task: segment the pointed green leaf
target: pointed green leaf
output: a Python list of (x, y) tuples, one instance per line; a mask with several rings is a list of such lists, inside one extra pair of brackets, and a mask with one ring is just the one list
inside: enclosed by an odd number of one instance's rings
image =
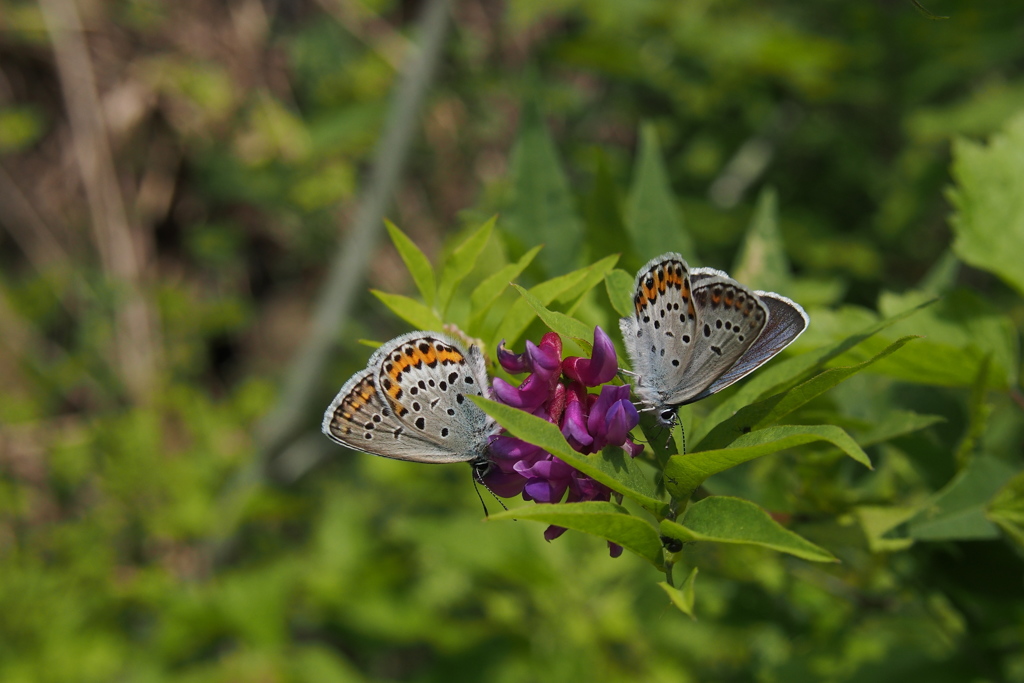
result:
[(664, 471), (667, 489), (677, 498), (688, 498), (709, 476), (759, 457), (812, 442), (821, 441), (829, 442), (860, 463), (871, 467), (869, 458), (845, 431), (835, 425), (797, 425), (771, 427), (742, 435), (734, 440), (729, 448), (701, 451), (671, 457)]
[(493, 418), (513, 436), (540, 447), (571, 466), (612, 489), (636, 501), (646, 509), (659, 517), (667, 513), (667, 505), (657, 497), (656, 493), (637, 463), (619, 448), (609, 448), (600, 453), (584, 455), (574, 451), (564, 438), (558, 426), (516, 408), (476, 396), (469, 396), (471, 400)]
[(633, 314), (633, 283), (634, 277), (622, 269), (614, 269), (605, 276), (605, 284), (609, 299), (614, 309), (620, 316), (627, 317)]
[(497, 217), (492, 217), (458, 246), (447, 259), (442, 270), (437, 297), (438, 306), (442, 313), (446, 311), (451, 299), (459, 285), (472, 271), (481, 253), (487, 244)]
[(1010, 121), (1003, 132), (992, 136), (987, 146), (964, 138), (956, 140), (953, 145), (953, 162), (951, 170), (957, 186), (948, 192), (956, 211), (950, 222), (956, 237), (953, 247), (958, 256), (966, 263), (995, 274), (1024, 296), (1024, 271), (1021, 267), (1020, 255), (1024, 253), (1024, 194), (1009, 188), (1024, 188), (1024, 114)]
[[(556, 301), (562, 303), (580, 297), (604, 279), (605, 275), (613, 268), (618, 257), (613, 255), (589, 266), (538, 284), (527, 291), (546, 306)], [(516, 342), (526, 330), (537, 315), (526, 300), (520, 298), (509, 308), (501, 322), (495, 335), (495, 342), (504, 338), (509, 345)]]
[(968, 540), (998, 538), (998, 528), (986, 517), (986, 509), (993, 498), (1010, 480), (1015, 470), (1002, 461), (991, 456), (980, 456), (975, 458), (941, 490), (913, 517), (887, 536), (895, 538), (908, 537), (918, 540), (938, 541), (943, 540)]
[(510, 174), (512, 181), (512, 195), (510, 205), (504, 213), (504, 225), (507, 232), (525, 249), (541, 244), (546, 246), (539, 260), (548, 274), (564, 273), (579, 264), (583, 229), (575, 209), (575, 202), (555, 148), (536, 105), (528, 101), (522, 111), (521, 126), (510, 163)]
[(869, 549), (875, 553), (900, 551), (907, 548), (914, 544), (913, 538), (895, 539), (885, 538), (885, 534), (905, 522), (916, 513), (916, 508), (873, 506), (862, 506), (854, 509), (854, 513), (857, 517), (868, 543)]
[[(1004, 307), (998, 307), (977, 292), (962, 288), (951, 291), (936, 304), (893, 326), (891, 335), (917, 334), (925, 337), (910, 357), (880, 363), (873, 371), (913, 382), (943, 386), (971, 386), (975, 384), (979, 368), (986, 355), (991, 355), (991, 365), (986, 385), (993, 389), (1005, 389), (1016, 384), (1019, 370), (1019, 342), (1016, 328)], [(884, 293), (879, 297), (879, 310), (884, 315), (891, 311), (902, 310), (929, 296), (922, 292), (905, 292), (900, 294)], [(872, 351), (869, 343), (850, 353), (854, 356)]]
[(752, 431), (774, 423), (786, 415), (876, 362), (900, 349), (914, 337), (904, 337), (891, 344), (872, 358), (853, 366), (833, 368), (822, 372), (801, 384), (740, 409), (736, 414), (715, 426), (700, 442), (695, 450), (702, 450), (722, 448), (732, 443), (737, 438)]
[(584, 275), (582, 279), (571, 286), (560, 290), (551, 301), (564, 304), (572, 301), (577, 301), (605, 279), (607, 274), (613, 269), (620, 258), (618, 254), (612, 254), (601, 259), (588, 266), (581, 269)]
[(679, 588), (674, 587), (665, 582), (659, 582), (658, 585), (666, 592), (673, 605), (696, 621), (696, 617), (693, 610), (695, 601), (695, 579), (698, 573), (698, 568), (694, 567), (690, 572), (687, 577)]
[(968, 403), (968, 428), (959, 445), (956, 452), (956, 460), (961, 465), (965, 465), (980, 450), (992, 408), (986, 399), (990, 363), (992, 355), (985, 355), (972, 388), (970, 399)]
[(874, 424), (869, 431), (857, 439), (857, 443), (862, 447), (878, 444), (928, 427), (935, 424), (946, 421), (944, 417), (935, 415), (923, 415), (909, 411), (893, 410), (887, 412), (878, 423)]
[(628, 197), (626, 223), (638, 262), (630, 265), (638, 267), (648, 259), (669, 250), (683, 253), (690, 262), (699, 261), (692, 239), (686, 230), (666, 173), (655, 128), (652, 124), (645, 124), (640, 131), (640, 148), (634, 172), (634, 180)]
[(922, 292), (933, 297), (942, 295), (954, 288), (961, 269), (961, 263), (951, 248), (947, 248), (939, 258), (929, 269), (919, 284), (918, 289)]
[(520, 275), (533, 260), (542, 247), (538, 245), (526, 253), (515, 263), (505, 265), (478, 285), (471, 295), (471, 308), (474, 319), (479, 321), (501, 295), (512, 281)]
[(753, 503), (737, 498), (722, 496), (714, 496), (699, 501), (690, 506), (681, 522), (662, 520), (659, 530), (660, 534), (686, 542), (711, 542), (756, 545), (793, 555), (810, 561), (821, 562), (839, 562), (832, 554), (782, 526), (772, 519), (769, 514)]
[(595, 174), (593, 187), (585, 199), (584, 207), (585, 221), (585, 247), (588, 259), (594, 259), (623, 251), (625, 247), (623, 243), (627, 237), (617, 185), (613, 179), (605, 153), (599, 148), (595, 148)]
[(419, 292), (427, 306), (433, 306), (436, 291), (436, 285), (434, 271), (428, 259), (418, 247), (398, 228), (390, 221), (385, 219), (385, 225), (395, 247), (413, 278)]
[(1001, 489), (993, 499), (988, 509), (988, 518), (1000, 526), (1014, 542), (1024, 548), (1024, 472), (1020, 472), (1010, 480), (1008, 484)]
[(756, 289), (786, 293), (790, 283), (790, 267), (778, 226), (777, 194), (773, 188), (765, 188), (761, 193), (749, 228), (734, 266), (733, 272), (736, 279), (752, 289)]
[(405, 296), (387, 293), (376, 290), (371, 290), (372, 294), (378, 298), (382, 303), (399, 317), (407, 322), (416, 329), (437, 331), (442, 329), (443, 324), (433, 310), (422, 303)]
[(663, 567), (662, 543), (655, 528), (645, 520), (631, 515), (624, 507), (613, 503), (600, 501), (574, 503), (540, 504), (515, 508), (490, 516), (488, 520), (530, 520), (559, 526), (598, 536), (617, 544), (647, 560), (658, 569)]
[(935, 303), (937, 299), (932, 299), (871, 325), (859, 332), (829, 346), (773, 363), (760, 369), (749, 378), (745, 379), (737, 391), (730, 397), (718, 405), (699, 426), (699, 430), (693, 434), (694, 443), (703, 438), (704, 431), (719, 423), (756, 399), (770, 392), (778, 393), (780, 387), (795, 383), (796, 379), (814, 369), (823, 367), (829, 361), (856, 347), (886, 328)]
[(592, 352), (593, 344), (588, 340), (593, 338), (594, 332), (593, 328), (565, 314), (547, 309), (537, 298), (521, 287), (513, 284), (513, 286), (547, 326), (553, 331), (563, 336), (576, 340), (584, 349), (588, 353)]

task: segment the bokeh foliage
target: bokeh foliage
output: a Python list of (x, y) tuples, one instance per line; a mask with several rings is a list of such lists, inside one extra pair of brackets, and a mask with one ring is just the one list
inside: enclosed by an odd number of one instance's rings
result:
[[(1014, 3), (926, 3), (943, 21), (929, 20), (908, 3), (572, 2), (452, 3), (455, 25), (391, 219), (437, 268), (434, 299), (422, 268), (406, 268), (391, 246), (373, 252), (367, 292), (353, 311), (322, 390), (323, 404), (370, 353), (359, 338), (384, 340), (409, 328), (381, 303), (396, 294), (422, 301), (421, 314), (520, 341), (546, 330), (520, 292), (499, 286), (512, 277), (552, 309), (613, 331), (623, 284), (646, 258), (670, 249), (803, 302), (813, 323), (788, 355), (682, 417), (692, 446), (791, 370), (833, 348), (825, 369), (863, 364), (908, 335), (923, 335), (804, 404), (787, 422), (841, 427), (871, 456), (873, 472), (822, 441), (753, 460), (705, 481), (714, 496), (746, 499), (842, 562), (817, 565), (758, 546), (698, 542), (683, 547), (678, 563), (699, 569), (670, 600), (635, 555), (609, 560), (603, 543), (573, 532), (548, 545), (532, 523), (484, 523), (465, 468), (426, 467), (337, 451), (317, 431), (318, 413), (276, 462), (223, 544), (212, 539), (234, 515), (232, 483), (259, 447), (258, 420), (273, 404), (286, 360), (301, 341), (328, 254), (350, 221), (417, 7), (390, 2), (81, 3), (80, 8), (109, 144), (142, 270), (129, 282), (104, 260), (101, 231), (74, 159), (72, 130), (42, 3), (0, 0), (0, 374), (0, 679), (14, 681), (461, 680), (1024, 681), (1024, 589), (1020, 584), (1022, 407), (1018, 340), (1024, 319), (1021, 285), (1024, 46)], [(133, 300), (148, 308), (151, 371), (143, 385), (125, 371), (123, 312)], [(580, 282), (537, 286), (604, 259), (586, 296), (572, 296)], [(499, 219), (470, 254), (457, 248), (496, 212)], [(841, 342), (939, 297), (853, 346)]]

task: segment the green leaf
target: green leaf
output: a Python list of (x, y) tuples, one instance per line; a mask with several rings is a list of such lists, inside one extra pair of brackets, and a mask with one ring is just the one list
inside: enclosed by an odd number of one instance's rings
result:
[(513, 284), (513, 286), (547, 326), (553, 331), (561, 335), (576, 340), (588, 354), (592, 351), (593, 345), (589, 340), (593, 338), (594, 332), (593, 328), (565, 314), (547, 309), (537, 298), (521, 287)]
[(698, 568), (694, 567), (690, 572), (687, 577), (679, 588), (672, 587), (666, 582), (659, 582), (658, 585), (665, 591), (673, 605), (696, 621), (696, 617), (693, 610), (695, 601), (695, 579), (698, 573)]
[(852, 458), (870, 468), (870, 459), (844, 430), (834, 425), (798, 425), (771, 427), (740, 436), (733, 441), (731, 447), (672, 456), (666, 466), (664, 472), (667, 489), (677, 498), (687, 498), (710, 476), (756, 458), (797, 446), (818, 441), (830, 442)]
[(911, 0), (911, 2), (920, 14), (926, 18), (933, 21), (937, 21), (949, 19), (949, 17), (947, 16), (936, 15), (931, 12), (918, 0)]
[[(528, 291), (545, 306), (557, 301), (563, 302), (580, 297), (604, 279), (605, 275), (613, 268), (619, 256), (613, 255), (591, 265), (536, 285)], [(498, 327), (493, 340), (505, 339), (508, 344), (512, 344), (520, 338), (537, 315), (525, 299), (520, 298), (509, 308)]]
[(699, 261), (692, 239), (686, 230), (665, 170), (656, 131), (653, 124), (645, 124), (640, 130), (640, 147), (627, 204), (626, 224), (638, 262), (630, 265), (638, 268), (648, 259), (669, 250), (681, 252), (689, 262)]
[(919, 414), (911, 411), (891, 410), (886, 413), (879, 422), (873, 425), (871, 429), (857, 439), (857, 443), (862, 447), (878, 444), (928, 427), (946, 420), (943, 416)]
[(1000, 526), (1007, 535), (1020, 546), (1024, 547), (1024, 472), (1020, 472), (1010, 480), (1008, 484), (1001, 489), (993, 499), (988, 508), (988, 518)]
[(878, 333), (913, 314), (935, 303), (936, 299), (932, 299), (871, 325), (859, 332), (829, 346), (773, 363), (761, 369), (744, 381), (733, 395), (718, 405), (699, 426), (700, 428), (692, 437), (696, 443), (702, 438), (704, 431), (721, 422), (757, 398), (788, 384), (794, 383), (797, 378), (817, 368), (821, 368), (829, 361), (858, 346)]
[(765, 188), (760, 194), (751, 223), (733, 268), (735, 278), (750, 288), (778, 292), (786, 292), (790, 284), (790, 267), (778, 226), (777, 195), (773, 188)]
[(442, 270), (437, 297), (438, 306), (442, 314), (446, 311), (451, 299), (459, 285), (472, 271), (480, 255), (487, 244), (497, 217), (492, 217), (462, 242), (451, 254), (447, 259)]
[(557, 425), (518, 409), (478, 396), (468, 396), (472, 401), (493, 418), (513, 436), (540, 447), (571, 466), (612, 489), (636, 501), (659, 518), (667, 513), (667, 504), (658, 498), (656, 493), (637, 463), (619, 448), (609, 448), (600, 453), (584, 455), (574, 451), (564, 438)]
[(527, 101), (522, 112), (522, 123), (510, 163), (510, 174), (512, 181), (512, 195), (510, 205), (504, 213), (504, 225), (507, 233), (520, 243), (524, 249), (543, 244), (547, 247), (541, 255), (540, 262), (548, 274), (562, 273), (579, 264), (583, 229), (575, 210), (575, 201), (552, 141), (536, 105)]
[(529, 265), (537, 254), (543, 247), (538, 245), (522, 256), (517, 262), (506, 265), (480, 283), (472, 293), (470, 299), (473, 318), (477, 321), (481, 319), (514, 279), (518, 277)]
[[(992, 357), (988, 386), (994, 389), (1004, 389), (1015, 384), (1019, 367), (1019, 347), (1017, 329), (1004, 308), (997, 307), (987, 298), (974, 291), (961, 288), (948, 293), (936, 304), (893, 326), (891, 335), (918, 334), (925, 337), (911, 357), (881, 364), (875, 371), (915, 382), (944, 386), (973, 386), (979, 369), (987, 354)], [(884, 315), (917, 304), (930, 295), (923, 292), (905, 292), (900, 294), (884, 293), (879, 297), (879, 310)]]
[(627, 234), (623, 219), (622, 208), (617, 185), (611, 174), (606, 154), (599, 148), (595, 148), (595, 174), (593, 187), (584, 200), (585, 236), (584, 248), (588, 259), (595, 259), (624, 251), (627, 246), (623, 244), (624, 238)]
[(868, 543), (870, 550), (875, 553), (899, 551), (907, 548), (914, 544), (913, 539), (906, 538), (898, 539), (885, 538), (885, 534), (905, 522), (916, 513), (916, 508), (873, 506), (861, 506), (853, 510), (860, 524)]
[(995, 274), (1024, 296), (1024, 270), (1021, 266), (1020, 255), (1024, 253), (1024, 193), (1017, 190), (1024, 186), (1024, 114), (1010, 121), (1002, 132), (992, 136), (987, 146), (962, 137), (954, 142), (951, 172), (957, 185), (949, 191), (949, 198), (956, 210), (950, 222), (956, 236), (953, 247), (955, 252), (966, 263)]
[(574, 503), (540, 504), (515, 508), (490, 516), (488, 520), (530, 520), (559, 526), (598, 536), (617, 544), (647, 560), (659, 570), (663, 567), (662, 543), (655, 528), (648, 522), (632, 515), (623, 507), (614, 503), (599, 501)]
[(695, 450), (705, 450), (725, 447), (742, 435), (774, 423), (783, 417), (876, 362), (897, 351), (915, 337), (907, 336), (894, 342), (872, 358), (853, 366), (832, 368), (821, 373), (794, 387), (740, 409), (736, 414), (715, 426), (700, 442)]
[(660, 534), (686, 542), (712, 542), (761, 546), (816, 562), (839, 562), (832, 554), (782, 526), (772, 519), (769, 514), (753, 503), (742, 499), (723, 496), (707, 497), (689, 506), (681, 522), (662, 520), (659, 530)]
[(961, 268), (961, 263), (951, 248), (947, 248), (935, 263), (933, 263), (918, 285), (918, 290), (932, 297), (939, 296), (948, 292), (955, 287)]
[[(583, 278), (575, 284), (560, 291), (551, 301), (559, 303), (567, 303), (579, 299), (604, 280), (606, 276), (614, 267), (620, 258), (618, 254), (613, 254), (599, 260), (587, 267), (582, 268)], [(534, 293), (532, 288), (530, 293)]]
[(412, 325), (415, 329), (431, 331), (438, 331), (442, 329), (443, 323), (432, 309), (420, 302), (405, 296), (387, 293), (376, 290), (371, 290), (372, 294), (377, 297), (380, 301), (399, 317)]
[(986, 401), (987, 385), (991, 355), (986, 355), (983, 361), (975, 381), (968, 404), (968, 423), (967, 430), (956, 451), (956, 460), (961, 467), (979, 452), (992, 410), (992, 406)]
[(916, 540), (978, 540), (998, 537), (998, 528), (987, 518), (986, 511), (990, 501), (1007, 483), (1016, 472), (1003, 461), (991, 456), (980, 456), (975, 458), (925, 505), (915, 516), (889, 534), (892, 538), (909, 537)]
[(436, 285), (434, 271), (428, 259), (418, 247), (396, 226), (390, 221), (385, 218), (385, 224), (392, 241), (402, 259), (413, 278), (419, 292), (427, 306), (433, 306), (436, 293)]
[(620, 316), (627, 317), (633, 314), (633, 285), (634, 277), (622, 269), (613, 269), (605, 277), (605, 284), (609, 299), (614, 309)]

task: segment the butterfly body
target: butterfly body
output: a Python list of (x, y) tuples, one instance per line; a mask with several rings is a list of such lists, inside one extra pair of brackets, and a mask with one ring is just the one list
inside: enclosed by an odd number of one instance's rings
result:
[(651, 260), (638, 272), (634, 284), (634, 314), (620, 320), (620, 327), (636, 378), (634, 390), (639, 400), (654, 410), (662, 422), (671, 423), (678, 407), (702, 399), (734, 383), (768, 361), (799, 336), (808, 324), (808, 317), (799, 305), (778, 294), (750, 290), (721, 271), (708, 268), (691, 269), (680, 254), (669, 252)]
[(417, 331), (396, 338), (382, 345), (371, 357), (366, 368), (357, 373), (344, 384), (323, 415), (322, 430), (331, 440), (353, 449), (394, 459), (428, 463), (472, 462), (475, 467), (486, 467), (490, 438), (500, 430), (496, 423), (466, 397), (470, 395), (489, 396), (489, 385), (483, 356), (475, 345), (465, 351), (457, 341), (441, 333)]

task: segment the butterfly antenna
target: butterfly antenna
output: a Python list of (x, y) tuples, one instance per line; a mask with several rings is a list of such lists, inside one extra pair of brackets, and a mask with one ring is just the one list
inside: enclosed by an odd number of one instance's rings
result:
[(509, 509), (483, 480), (483, 474), (491, 467), (490, 463), (484, 463), (483, 467), (474, 465), (472, 472), (473, 472), (474, 489), (477, 494), (480, 501), (486, 517), (490, 515), (482, 496), (479, 491), (479, 486), (483, 486), (494, 498), (505, 511)]

